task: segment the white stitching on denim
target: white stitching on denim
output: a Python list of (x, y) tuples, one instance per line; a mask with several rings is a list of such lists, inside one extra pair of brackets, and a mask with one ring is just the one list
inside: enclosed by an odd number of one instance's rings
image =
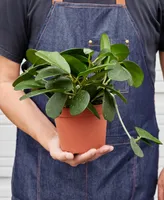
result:
[(133, 200), (134, 199), (134, 195), (136, 190), (136, 172), (137, 160), (137, 156), (134, 157), (133, 166), (133, 184), (132, 195), (130, 200)]
[(38, 146), (38, 156), (37, 171), (37, 200), (40, 200), (40, 182), (41, 168), (41, 150)]
[(86, 193), (86, 200), (88, 200), (88, 164), (86, 162), (86, 189), (85, 187)]

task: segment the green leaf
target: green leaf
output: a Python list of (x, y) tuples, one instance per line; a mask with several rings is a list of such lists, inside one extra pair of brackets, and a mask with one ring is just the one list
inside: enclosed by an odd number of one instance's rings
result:
[[(96, 65), (100, 65), (104, 59), (108, 58), (107, 62), (108, 61), (110, 61), (110, 57), (112, 56), (111, 51), (110, 53), (108, 49), (104, 49), (101, 51), (100, 52), (97, 58), (95, 59), (94, 64)], [(103, 64), (105, 64), (104, 62)]]
[(99, 86), (95, 85), (91, 84), (91, 85), (84, 86), (83, 89), (87, 91), (89, 93), (90, 97), (90, 99), (94, 98), (97, 93), (98, 89), (96, 88)]
[(82, 62), (88, 64), (88, 58), (82, 55), (75, 54), (74, 56), (73, 54), (73, 56)]
[(55, 66), (60, 68), (64, 70), (66, 72), (70, 74), (70, 67), (69, 65), (63, 57), (57, 52), (51, 52), (43, 51), (39, 51), (35, 53), (37, 56), (41, 58), (50, 63), (52, 64), (50, 65), (55, 65)]
[(36, 76), (35, 80), (39, 80), (44, 79), (49, 77), (53, 77), (57, 75), (65, 75), (66, 73), (66, 72), (59, 68), (54, 66), (50, 66), (50, 67), (45, 68), (39, 71), (38, 75)]
[(100, 88), (97, 90), (97, 94), (93, 97), (95, 98), (92, 98), (91, 102), (93, 102), (91, 103), (95, 105), (95, 102), (99, 99), (101, 98), (101, 100), (104, 94), (104, 89)]
[(108, 70), (104, 70), (104, 71), (97, 73), (94, 75), (88, 78), (88, 81), (87, 79), (86, 84), (90, 83), (90, 81), (92, 85), (93, 81), (98, 80), (102, 81), (101, 80), (104, 78), (105, 74), (106, 74), (110, 71)]
[(150, 146), (151, 146), (153, 145), (149, 142), (150, 141), (144, 138), (141, 138), (141, 140), (145, 143)]
[(59, 93), (55, 93), (49, 100), (46, 105), (46, 111), (47, 115), (53, 119), (57, 118), (61, 113), (66, 102), (68, 96), (65, 94)]
[(109, 120), (107, 121), (112, 122), (115, 116), (116, 112), (114, 101), (113, 97), (108, 91), (104, 91), (103, 104), (103, 113), (104, 119)]
[(111, 61), (111, 64), (113, 64), (113, 69), (108, 72), (108, 78), (115, 81), (121, 81), (132, 80), (131, 74), (123, 67), (116, 61)]
[(133, 83), (132, 87), (133, 86), (136, 87), (136, 88), (140, 86), (143, 82), (144, 78), (144, 74), (142, 70), (136, 63), (129, 61), (124, 61), (123, 63), (124, 67), (128, 70), (132, 77)]
[[(91, 73), (93, 73), (99, 71), (103, 69), (104, 69), (107, 65), (109, 69), (109, 65), (107, 64), (103, 64), (105, 65), (101, 65), (96, 67), (90, 68), (85, 71), (78, 74), (78, 77), (83, 76), (87, 76)], [(111, 66), (111, 69), (113, 69), (113, 66)]]
[(120, 91), (118, 91), (111, 87), (105, 87), (108, 89), (114, 94), (116, 94), (119, 98), (120, 96), (120, 100), (121, 98), (123, 102), (126, 103), (127, 103), (127, 99), (122, 95)]
[[(83, 56), (87, 58), (88, 58), (88, 55), (84, 53), (84, 49), (82, 48), (73, 48), (71, 49), (70, 49), (63, 51), (60, 53), (61, 55), (68, 54), (73, 56), (78, 55)], [(88, 59), (87, 60), (88, 62)]]
[(23, 73), (16, 79), (12, 85), (13, 85), (14, 88), (15, 86), (23, 81), (28, 80), (34, 77), (32, 76), (34, 75), (27, 73), (29, 72), (25, 72)]
[(32, 49), (28, 49), (26, 52), (26, 59), (31, 63), (35, 65), (45, 64), (46, 63), (44, 59), (42, 59), (35, 54), (37, 51), (38, 50)]
[(45, 89), (42, 89), (34, 91), (28, 93), (28, 94), (23, 95), (20, 99), (21, 100), (22, 100), (32, 97), (37, 96), (42, 94), (51, 93), (51, 92), (56, 93), (54, 92), (58, 93), (56, 92), (60, 93), (64, 93), (65, 91), (66, 90), (53, 89), (49, 90)]
[(26, 80), (22, 82), (20, 82), (20, 83), (16, 85), (14, 89), (17, 90), (31, 89), (44, 88), (45, 88), (45, 83), (40, 81), (35, 81), (35, 79), (29, 79), (31, 80)]
[(84, 54), (89, 55), (93, 56), (92, 55), (94, 54), (94, 50), (88, 48), (84, 48), (84, 50), (83, 48)]
[(87, 109), (88, 107), (88, 111), (89, 109), (99, 120), (100, 118), (100, 117), (95, 107), (90, 103), (89, 102)]
[(48, 64), (39, 64), (41, 65), (37, 65), (33, 66), (33, 65), (26, 70), (26, 72), (30, 74), (35, 75), (39, 72), (39, 70), (43, 69), (49, 66)]
[(29, 80), (35, 77), (33, 76), (37, 74), (37, 70), (39, 70), (47, 66), (47, 64), (40, 64), (42, 65), (32, 66), (30, 67), (23, 73), (14, 81), (13, 86), (14, 87), (18, 84), (27, 80)]
[(71, 91), (73, 88), (73, 84), (71, 80), (72, 79), (70, 79), (66, 77), (59, 77), (59, 78), (47, 81), (46, 86), (45, 84), (46, 89), (61, 89), (67, 91)]
[(88, 92), (84, 90), (80, 90), (72, 100), (70, 107), (70, 111), (71, 115), (78, 115), (84, 111), (87, 107), (89, 103), (90, 99), (90, 96)]
[(119, 62), (123, 61), (124, 60), (128, 57), (130, 52), (129, 53), (129, 49), (126, 45), (122, 44), (115, 44), (111, 46), (111, 51), (114, 55), (115, 56), (117, 57)]
[(154, 142), (154, 143), (161, 144), (162, 144), (162, 142), (153, 136), (148, 132), (145, 130), (138, 127), (135, 127), (135, 129), (138, 134), (141, 138), (144, 138)]
[(105, 49), (108, 49), (109, 52), (111, 52), (111, 43), (109, 38), (107, 34), (105, 33), (101, 35), (100, 44), (100, 49), (101, 51)]
[(144, 157), (144, 156), (143, 152), (139, 146), (136, 142), (134, 138), (132, 137), (131, 136), (130, 143), (131, 147), (133, 150), (136, 156), (137, 154), (138, 157), (142, 157), (140, 158)]
[(66, 61), (67, 61), (70, 66), (71, 70), (71, 74), (72, 73), (75, 75), (77, 75), (81, 72), (85, 71), (87, 68), (86, 64), (85, 64), (73, 56), (67, 54), (67, 55), (65, 54), (63, 55), (62, 55)]

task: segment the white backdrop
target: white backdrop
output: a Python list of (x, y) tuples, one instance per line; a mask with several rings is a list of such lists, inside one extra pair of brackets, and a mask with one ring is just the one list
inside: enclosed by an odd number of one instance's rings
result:
[[(14, 125), (5, 117), (1, 111), (0, 112), (0, 200), (10, 200), (11, 193), (10, 186), (11, 177), (13, 160), (14, 156), (15, 149), (16, 133), (16, 129)], [(156, 78), (156, 105), (157, 117), (159, 125), (160, 131), (160, 138), (164, 143), (164, 102), (164, 84), (162, 75), (159, 62), (159, 60), (157, 57)], [(160, 151), (159, 172), (164, 166), (164, 146), (161, 146)]]

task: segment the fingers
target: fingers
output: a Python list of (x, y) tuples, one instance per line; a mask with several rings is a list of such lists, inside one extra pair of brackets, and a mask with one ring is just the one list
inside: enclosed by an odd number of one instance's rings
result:
[(76, 156), (69, 152), (65, 152), (61, 150), (59, 142), (59, 138), (57, 136), (53, 138), (49, 144), (49, 148), (50, 154), (53, 159), (58, 160), (62, 162), (64, 162), (74, 167), (75, 167), (80, 164), (83, 164), (87, 162), (92, 161), (107, 153), (112, 152), (114, 148), (112, 146), (106, 145), (103, 146), (97, 150), (95, 149), (91, 149), (85, 153), (84, 154), (80, 154)]
[(71, 160), (68, 162), (67, 163), (74, 167), (75, 167), (80, 164), (82, 164), (89, 161), (91, 159), (96, 155), (97, 150), (96, 149), (92, 149), (87, 152), (83, 154), (78, 155), (73, 159), (75, 160)]
[(71, 153), (67, 152), (63, 152), (60, 148), (56, 148), (55, 150), (50, 153), (51, 157), (56, 160), (63, 161), (61, 162), (66, 162), (70, 160), (73, 160), (74, 159), (74, 155)]
[(95, 156), (90, 160), (88, 161), (93, 161), (106, 154), (113, 151), (114, 149), (114, 147), (113, 146), (105, 145), (104, 146), (98, 149)]

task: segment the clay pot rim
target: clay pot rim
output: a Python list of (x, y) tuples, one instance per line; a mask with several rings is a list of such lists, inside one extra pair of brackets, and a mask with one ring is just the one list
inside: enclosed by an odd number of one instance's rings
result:
[[(69, 111), (71, 109), (69, 108), (63, 108), (61, 115), (60, 114), (59, 118), (73, 118), (77, 117), (75, 118), (79, 117), (77, 118), (82, 117), (87, 117), (94, 116), (94, 115), (90, 110), (86, 109), (80, 114), (75, 116), (72, 116)], [(94, 106), (96, 109), (99, 115), (102, 115), (102, 104), (98, 104), (100, 105), (94, 105)]]

